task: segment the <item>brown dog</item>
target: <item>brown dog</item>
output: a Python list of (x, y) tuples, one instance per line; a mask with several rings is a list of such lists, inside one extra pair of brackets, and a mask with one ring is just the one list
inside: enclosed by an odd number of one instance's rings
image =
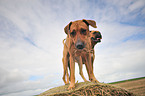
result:
[[(90, 37), (89, 37), (91, 41), (91, 47), (92, 51), (91, 56), (92, 66), (93, 68), (94, 57), (95, 59), (94, 51), (94, 47), (97, 43), (101, 42), (102, 36), (100, 32), (98, 31), (90, 31)], [(79, 72), (81, 76), (85, 82), (87, 81), (84, 76), (82, 70), (82, 64), (84, 64), (83, 60), (82, 59), (81, 57), (79, 61), (78, 59), (79, 62), (77, 62), (79, 66)], [(64, 73), (63, 78), (64, 83), (67, 84), (69, 83), (69, 79), (68, 70), (66, 69), (67, 70), (63, 71), (67, 73)], [(67, 43), (64, 42), (65, 40), (64, 38), (63, 42), (64, 46), (65, 46), (64, 49), (64, 51), (66, 51), (68, 52), (64, 52), (67, 53), (69, 52), (67, 50), (69, 49), (65, 49), (65, 48), (68, 48), (67, 45), (65, 45)], [(70, 65), (69, 58), (67, 58), (68, 62), (68, 66), (70, 70)], [(65, 79), (65, 74), (66, 74), (67, 78), (67, 83)]]
[(92, 66), (93, 68), (93, 63), (95, 58), (94, 51), (95, 53), (94, 48), (94, 47), (96, 44), (101, 42), (102, 36), (100, 32), (98, 31), (89, 31), (91, 32), (90, 35), (91, 42), (92, 54), (91, 53)]
[[(89, 25), (91, 25), (91, 26), (96, 28), (96, 24), (95, 21), (91, 20), (86, 20), (82, 19), (84, 20), (79, 20), (72, 22), (71, 22), (64, 28), (65, 32), (67, 35), (66, 43), (64, 47), (69, 47), (67, 48), (66, 48), (68, 52), (66, 53), (64, 50), (63, 55), (64, 71), (67, 70), (68, 60), (70, 63), (70, 84), (68, 89), (71, 89), (75, 87), (75, 61), (80, 62), (84, 61), (86, 66), (89, 77), (89, 80), (98, 82), (95, 77), (93, 71), (91, 61), (91, 52), (90, 54), (91, 46), (91, 42), (89, 36), (90, 35), (89, 32)], [(66, 73), (68, 72), (64, 72), (64, 74)], [(69, 61), (68, 59), (69, 57)]]

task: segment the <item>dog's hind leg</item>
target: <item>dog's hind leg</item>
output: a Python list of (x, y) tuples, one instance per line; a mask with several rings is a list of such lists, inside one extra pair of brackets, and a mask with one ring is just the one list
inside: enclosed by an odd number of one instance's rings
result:
[(79, 67), (79, 73), (83, 79), (85, 83), (86, 82), (87, 82), (86, 78), (85, 78), (82, 70), (83, 66), (82, 57), (80, 55), (79, 57), (78, 63)]
[[(68, 84), (69, 82), (69, 78), (68, 71), (67, 66), (68, 68), (68, 60), (67, 56), (64, 56), (62, 60), (63, 64), (63, 68), (64, 70), (63, 74), (63, 78), (62, 78), (65, 84)], [(67, 76), (67, 82), (65, 77), (65, 76)]]
[(66, 72), (67, 80), (65, 84), (69, 84), (69, 78), (68, 69), (67, 67)]
[(63, 77), (62, 78), (65, 84), (66, 84), (65, 76), (66, 74), (66, 68), (68, 67), (66, 67), (64, 62), (64, 58), (62, 58), (63, 66)]

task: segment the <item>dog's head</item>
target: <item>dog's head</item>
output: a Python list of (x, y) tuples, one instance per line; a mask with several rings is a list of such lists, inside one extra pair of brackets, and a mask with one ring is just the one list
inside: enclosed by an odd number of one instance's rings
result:
[(79, 20), (72, 22), (69, 23), (64, 29), (65, 32), (69, 37), (72, 41), (72, 42), (78, 50), (81, 50), (86, 47), (86, 45), (88, 41), (87, 41), (89, 37), (90, 34), (89, 29), (89, 25), (90, 25), (95, 28), (97, 27), (96, 24), (96, 22), (92, 20), (88, 20), (82, 19), (84, 20)]
[(98, 43), (100, 43), (102, 38), (102, 36), (100, 32), (98, 31), (90, 31), (90, 35), (92, 46), (93, 47)]

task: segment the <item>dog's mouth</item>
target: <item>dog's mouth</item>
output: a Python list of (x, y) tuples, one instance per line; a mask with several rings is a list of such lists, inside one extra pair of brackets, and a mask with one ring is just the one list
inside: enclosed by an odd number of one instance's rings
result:
[(96, 43), (102, 42), (101, 41), (102, 38), (93, 38), (92, 36), (91, 40)]

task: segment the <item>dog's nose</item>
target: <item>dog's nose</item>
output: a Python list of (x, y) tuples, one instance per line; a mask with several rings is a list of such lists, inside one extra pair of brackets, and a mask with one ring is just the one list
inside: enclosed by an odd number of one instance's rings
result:
[(83, 49), (84, 48), (84, 44), (82, 43), (78, 43), (77, 45), (76, 43), (76, 48), (79, 49)]
[(82, 45), (77, 45), (77, 49), (83, 49), (85, 47)]
[(97, 38), (102, 38), (102, 36), (100, 32), (97, 32), (96, 36), (94, 37)]

